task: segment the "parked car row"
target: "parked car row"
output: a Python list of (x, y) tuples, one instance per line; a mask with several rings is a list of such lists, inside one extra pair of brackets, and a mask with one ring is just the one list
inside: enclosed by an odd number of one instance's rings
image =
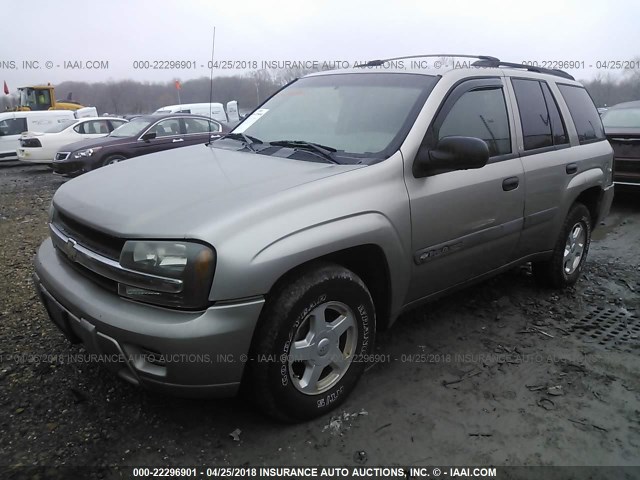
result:
[(60, 122), (43, 132), (37, 132), (27, 131), (19, 137), (20, 146), (17, 150), (18, 159), (25, 162), (50, 164), (60, 149), (68, 144), (82, 140), (99, 138), (106, 135), (127, 122), (127, 120), (113, 117), (91, 117), (83, 119), (71, 119)]
[(68, 110), (4, 112), (0, 113), (0, 161), (11, 160), (18, 160), (17, 151), (20, 145), (19, 140), (22, 134), (27, 131), (36, 132), (43, 132), (51, 128), (57, 127), (61, 123), (77, 119), (89, 117), (97, 117), (97, 112), (95, 107), (85, 107), (74, 111)]
[(141, 115), (128, 119), (111, 116), (76, 118), (73, 111), (47, 111), (43, 112), (8, 112), (0, 115), (0, 160), (18, 160), (29, 163), (48, 164), (57, 173), (73, 176), (113, 163), (146, 154), (201, 143), (205, 143), (229, 130), (228, 126), (207, 116), (184, 113)]
[(52, 163), (53, 170), (57, 173), (73, 176), (111, 164), (142, 155), (191, 145), (208, 143), (211, 139), (219, 137), (223, 130), (222, 124), (204, 116), (185, 114), (171, 114), (167, 115), (149, 115), (137, 117), (119, 127), (101, 138), (88, 138), (65, 146), (57, 152)]

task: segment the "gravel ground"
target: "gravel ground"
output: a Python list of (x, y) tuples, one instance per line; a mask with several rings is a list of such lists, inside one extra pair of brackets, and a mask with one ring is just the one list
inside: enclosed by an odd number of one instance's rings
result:
[[(121, 381), (96, 364), (82, 362), (82, 347), (70, 345), (45, 315), (30, 281), (35, 250), (46, 236), (47, 207), (54, 192), (63, 181), (44, 167), (0, 166), (0, 425), (0, 478), (19, 478), (26, 472), (18, 466), (97, 465), (106, 478), (122, 478), (114, 466), (137, 465), (448, 465), (640, 465), (640, 295), (640, 204), (638, 195), (618, 195), (606, 224), (594, 234), (587, 271), (576, 287), (560, 292), (537, 289), (525, 266), (403, 316), (390, 331), (380, 335), (376, 351), (392, 359), (372, 366), (349, 399), (335, 415), (298, 425), (282, 425), (262, 416), (243, 400), (184, 400), (148, 393)], [(597, 326), (608, 326), (601, 341)], [(239, 428), (235, 439), (229, 434)]]

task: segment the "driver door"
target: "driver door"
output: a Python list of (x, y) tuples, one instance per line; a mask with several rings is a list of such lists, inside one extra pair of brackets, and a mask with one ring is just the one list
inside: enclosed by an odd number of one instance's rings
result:
[(511, 134), (514, 128), (502, 78), (469, 79), (457, 85), (449, 93), (428, 130), (421, 146), (431, 149), (435, 148), (439, 140), (448, 136), (463, 136), (480, 138), (488, 144), (490, 156), (489, 163), (480, 169), (447, 171), (416, 179), (409, 168), (405, 176), (411, 205), (413, 272), (408, 301), (413, 301), (446, 289), (496, 269), (511, 260), (522, 230), (524, 205), (523, 168)]
[(179, 118), (168, 118), (158, 122), (150, 128), (144, 133), (155, 133), (156, 137), (152, 139), (146, 140), (139, 139), (136, 143), (135, 148), (137, 156), (166, 150), (183, 146), (185, 145), (184, 135), (182, 133), (181, 123)]

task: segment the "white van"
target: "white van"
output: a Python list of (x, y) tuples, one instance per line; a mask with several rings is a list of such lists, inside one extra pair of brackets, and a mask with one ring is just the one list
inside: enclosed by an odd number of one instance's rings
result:
[(18, 160), (17, 151), (20, 145), (19, 140), (21, 134), (28, 131), (37, 132), (42, 132), (62, 122), (92, 115), (97, 115), (95, 107), (85, 107), (75, 112), (70, 110), (25, 111), (11, 112), (4, 112), (0, 113), (0, 161)]
[(228, 119), (222, 103), (193, 103), (191, 104), (171, 105), (162, 107), (154, 112), (154, 114), (188, 113), (207, 116), (214, 120), (224, 123), (228, 123)]

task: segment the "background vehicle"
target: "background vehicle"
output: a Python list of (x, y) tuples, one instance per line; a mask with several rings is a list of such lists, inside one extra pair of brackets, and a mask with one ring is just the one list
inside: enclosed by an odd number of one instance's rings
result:
[[(123, 351), (138, 357), (113, 367), (122, 378), (151, 389), (191, 396), (235, 394), (242, 381), (260, 408), (281, 420), (294, 421), (319, 416), (339, 406), (354, 388), (367, 363), (377, 362), (374, 347), (376, 331), (390, 326), (404, 310), (530, 261), (537, 281), (547, 287), (562, 288), (576, 283), (586, 261), (592, 230), (608, 212), (613, 197), (612, 152), (594, 104), (585, 89), (565, 72), (502, 62), (492, 57), (480, 57), (474, 68), (427, 71), (358, 68), (313, 74), (293, 82), (270, 98), (229, 134), (209, 144), (153, 155), (65, 183), (54, 196), (50, 227), (51, 238), (43, 243), (36, 259), (36, 281), (51, 318), (72, 341), (82, 341), (105, 353)], [(234, 361), (162, 361), (176, 353), (190, 359), (202, 354)]]
[(75, 111), (86, 107), (77, 102), (73, 102), (70, 94), (68, 99), (64, 101), (57, 101), (55, 98), (55, 88), (50, 84), (42, 85), (27, 86), (18, 88), (19, 94), (19, 104), (15, 110), (18, 111), (33, 111), (56, 110), (68, 110)]
[(126, 123), (127, 120), (114, 117), (90, 117), (79, 119), (67, 120), (42, 132), (35, 132), (27, 131), (19, 137), (20, 146), (17, 151), (19, 160), (31, 163), (51, 163), (59, 149), (68, 144), (83, 140), (104, 137), (116, 128)]
[(43, 131), (59, 124), (76, 119), (74, 112), (61, 110), (62, 111), (53, 111), (31, 112), (26, 111), (16, 112), (6, 112), (0, 113), (0, 161), (5, 160), (17, 160), (17, 150), (20, 146), (19, 139), (22, 133), (29, 131)]
[(164, 115), (172, 113), (185, 113), (205, 116), (222, 123), (228, 123), (229, 120), (222, 104), (220, 103), (194, 103), (190, 104), (171, 105), (160, 108), (153, 113), (156, 115)]
[(127, 159), (150, 153), (207, 142), (216, 137), (222, 132), (222, 125), (203, 116), (181, 114), (179, 115), (151, 115), (137, 117), (113, 131), (106, 137), (84, 140), (64, 146), (56, 155), (52, 164), (53, 172), (70, 175), (76, 175)]
[(624, 102), (611, 107), (601, 116), (607, 137), (614, 150), (614, 182), (618, 185), (640, 187), (640, 101)]

